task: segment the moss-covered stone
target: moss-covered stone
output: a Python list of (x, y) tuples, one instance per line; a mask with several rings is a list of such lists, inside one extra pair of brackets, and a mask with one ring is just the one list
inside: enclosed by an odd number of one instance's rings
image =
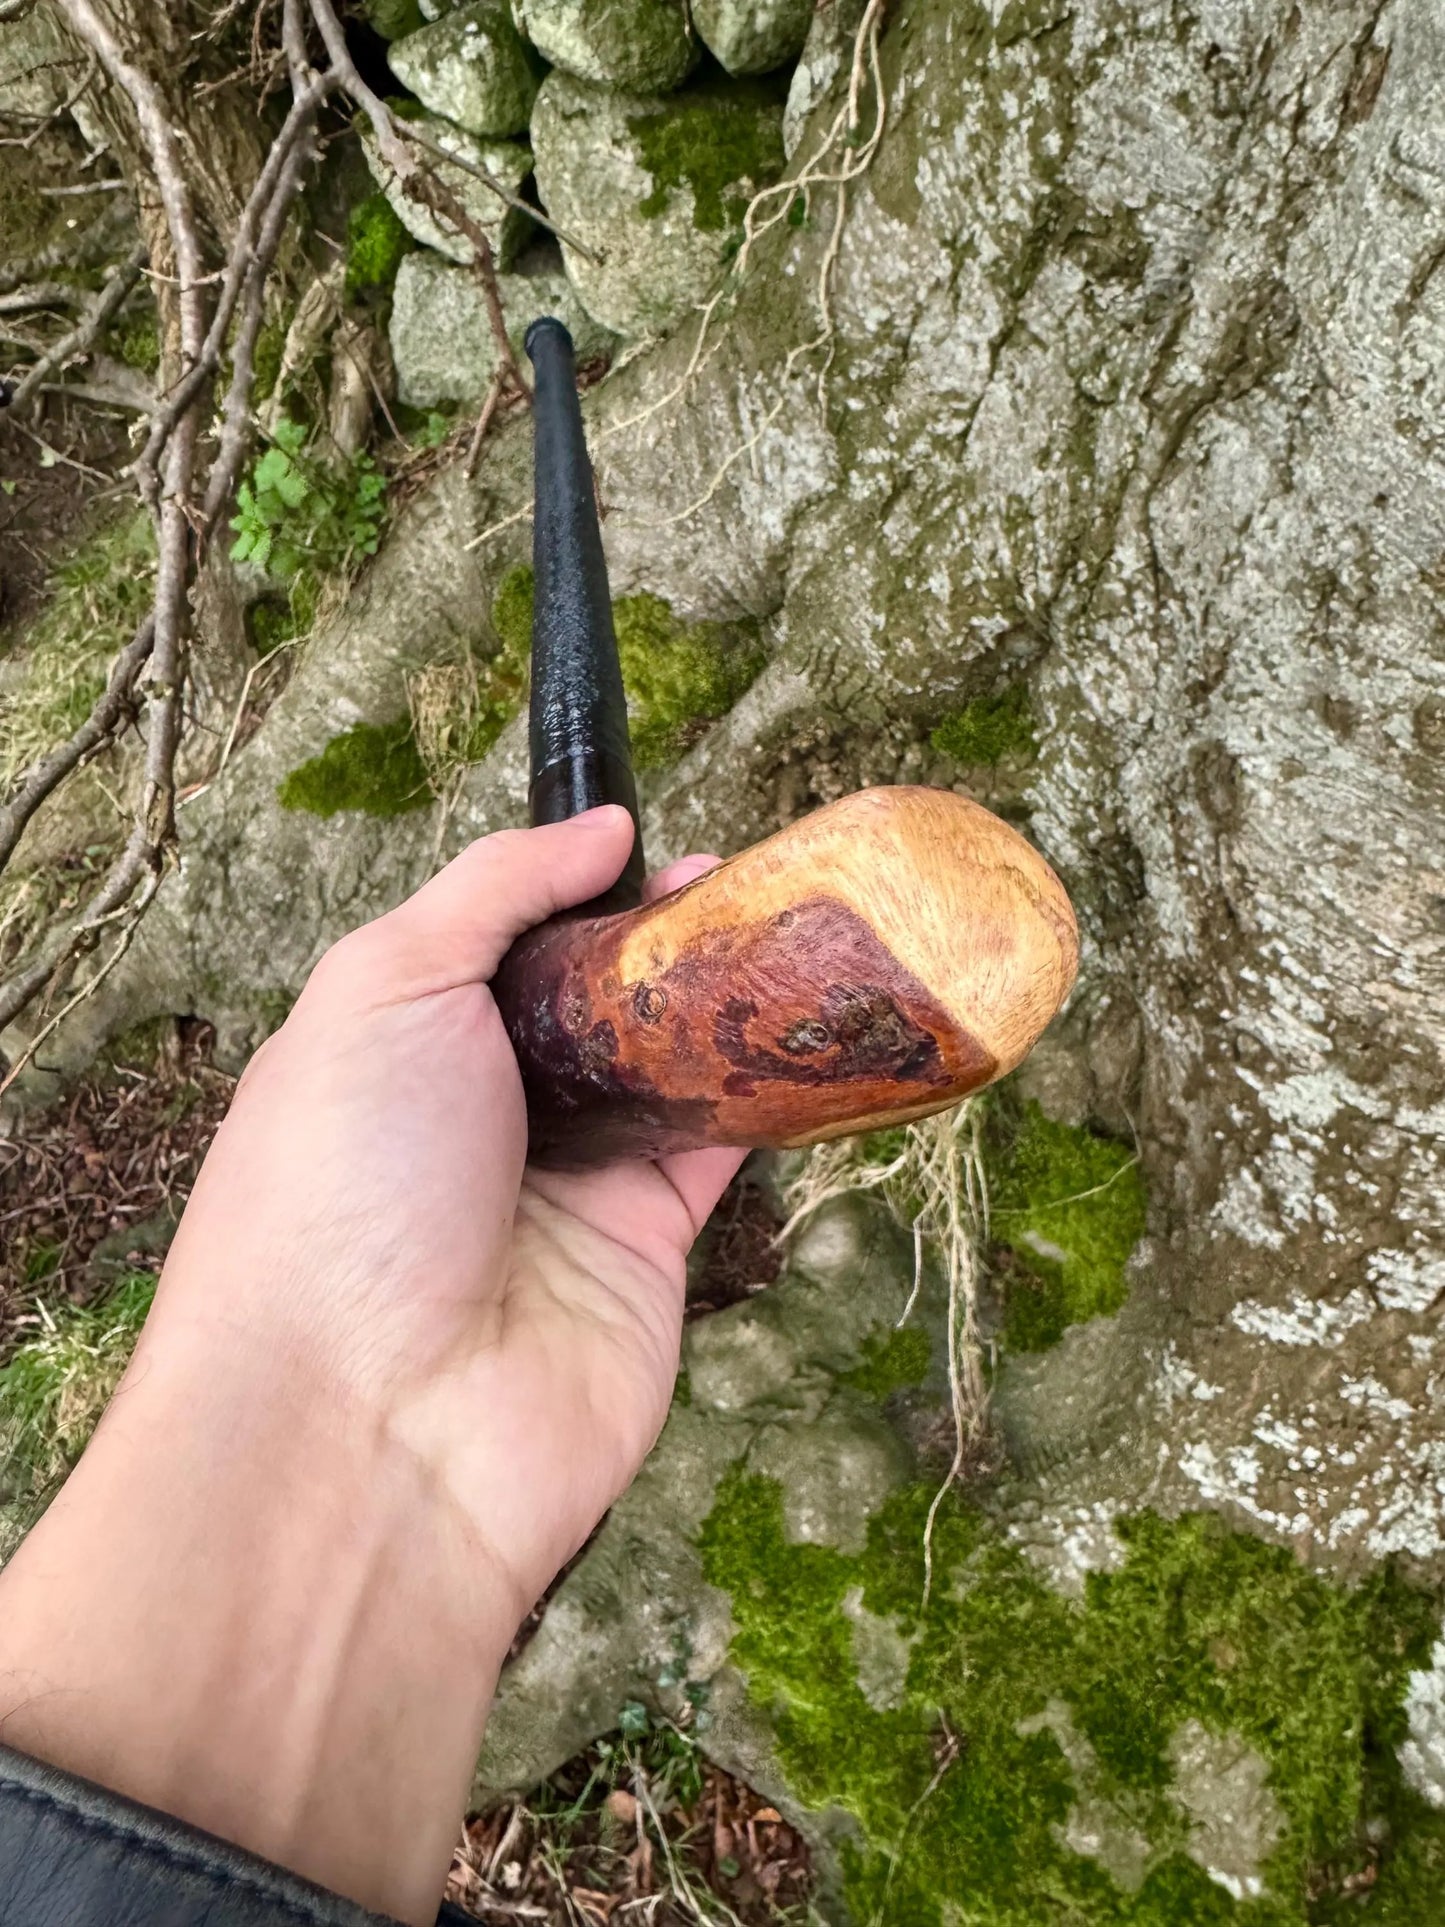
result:
[(1005, 1278), (1005, 1341), (1012, 1350), (1039, 1350), (1057, 1341), (1067, 1326), (1116, 1311), (1128, 1295), (1124, 1268), (1145, 1227), (1146, 1192), (1136, 1156), (1122, 1144), (1047, 1118), (1036, 1103), (1029, 1102), (1017, 1118), (997, 1126), (990, 1161), (990, 1225), (993, 1236), (1018, 1261)]
[[(1330, 1586), (1282, 1550), (1230, 1531), (1212, 1514), (1166, 1522), (1148, 1514), (1118, 1524), (1127, 1554), (1119, 1571), (1091, 1574), (1082, 1608), (1062, 1599), (974, 1512), (947, 1504), (933, 1531), (934, 1580), (922, 1611), (925, 1486), (901, 1491), (873, 1517), (861, 1556), (787, 1539), (781, 1484), (737, 1468), (725, 1475), (699, 1539), (706, 1579), (727, 1592), (736, 1629), (731, 1653), (775, 1731), (779, 1765), (796, 1795), (813, 1809), (842, 1808), (861, 1829), (844, 1851), (844, 1903), (854, 1923), (924, 1927), (962, 1920), (1016, 1927), (1054, 1921), (1160, 1927), (1240, 1921), (1286, 1927), (1345, 1917), (1349, 1892), (1370, 1892), (1358, 1917), (1403, 1920), (1436, 1902), (1445, 1865), (1445, 1820), (1406, 1787), (1394, 1755), (1407, 1673), (1427, 1655), (1437, 1622), (1437, 1603), (1382, 1571), (1353, 1592)], [(1251, 1893), (1230, 1894), (1175, 1774), (1181, 1735), (1204, 1731), (1260, 1756), (1278, 1829)], [(910, 1649), (902, 1690), (882, 1705), (859, 1685), (854, 1629), (858, 1606), (893, 1626)], [(1112, 1848), (1132, 1841), (1133, 1860)]]
[(693, 0), (692, 11), (694, 26), (700, 38), (726, 71), (735, 75), (764, 73), (794, 59), (802, 50), (817, 10), (813, 0)]
[[(532, 226), (527, 214), (500, 198), (476, 170), (490, 175), (514, 197), (532, 168), (532, 152), (524, 141), (487, 139), (473, 135), (439, 115), (426, 112), (415, 102), (390, 102), (391, 107), (413, 123), (434, 148), (451, 159), (430, 155), (427, 163), (439, 183), (486, 236), (499, 269), (508, 267)], [(359, 135), (370, 172), (404, 227), (418, 242), (465, 266), (473, 264), (473, 242), (420, 200), (408, 195), (379, 151), (368, 124), (360, 124)]]
[(665, 93), (681, 84), (696, 61), (698, 51), (682, 0), (513, 0), (518, 24), (549, 63), (570, 75), (608, 88)]
[(630, 117), (626, 125), (637, 141), (641, 161), (653, 178), (652, 190), (639, 203), (640, 213), (652, 220), (666, 211), (673, 192), (686, 186), (693, 194), (692, 224), (702, 232), (719, 232), (739, 225), (752, 192), (777, 178), (785, 163), (781, 126), (781, 101), (776, 90), (760, 83), (700, 86), (651, 112)]
[(398, 40), (420, 29), (426, 22), (417, 0), (365, 0), (364, 10), (368, 23), (381, 38), (388, 41)]
[(469, 0), (435, 21), (394, 42), (387, 57), (393, 73), (429, 110), (468, 132), (488, 138), (502, 138), (525, 132), (544, 69), (540, 60), (518, 33), (506, 0)]
[(994, 766), (1006, 757), (1033, 758), (1036, 747), (1028, 688), (1020, 682), (1001, 694), (977, 698), (963, 709), (944, 718), (931, 734), (933, 748), (967, 766)]
[[(614, 601), (613, 618), (628, 705), (633, 758), (638, 769), (663, 768), (673, 762), (716, 720), (728, 710), (758, 674), (766, 658), (755, 631), (748, 626), (682, 622), (663, 598), (644, 593)], [(505, 648), (525, 660), (529, 651), (534, 597), (532, 568), (521, 564), (502, 577), (492, 607), (493, 624)]]
[(378, 192), (365, 198), (352, 209), (348, 218), (345, 290), (348, 299), (356, 299), (365, 293), (387, 293), (392, 287), (402, 260), (416, 244), (384, 194)]
[(531, 128), (539, 193), (558, 227), (588, 250), (562, 243), (567, 270), (589, 314), (615, 332), (628, 336), (663, 333), (698, 306), (736, 248), (742, 214), (756, 188), (776, 178), (782, 164), (782, 100), (762, 82), (713, 81), (670, 97), (619, 94), (553, 71), (539, 93)]
[(322, 752), (290, 773), (278, 787), (277, 796), (282, 807), (328, 817), (351, 809), (380, 817), (395, 816), (426, 805), (431, 799), (426, 770), (417, 749), (410, 716), (382, 725), (359, 723), (330, 741)]

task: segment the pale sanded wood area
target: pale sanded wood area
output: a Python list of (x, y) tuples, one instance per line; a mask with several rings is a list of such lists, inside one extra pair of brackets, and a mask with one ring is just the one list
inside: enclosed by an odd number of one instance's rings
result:
[(683, 952), (714, 930), (768, 922), (810, 897), (828, 897), (853, 910), (894, 957), (996, 1061), (1001, 1076), (1021, 1062), (1068, 994), (1077, 973), (1078, 933), (1067, 893), (1047, 861), (1015, 830), (982, 806), (947, 790), (898, 785), (855, 793), (824, 807), (749, 849), (644, 912), (619, 950), (623, 980), (640, 982), (665, 973)]

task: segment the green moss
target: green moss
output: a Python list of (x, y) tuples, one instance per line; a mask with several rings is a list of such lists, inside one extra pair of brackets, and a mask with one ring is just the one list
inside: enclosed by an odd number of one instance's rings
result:
[(534, 572), (530, 565), (520, 564), (509, 569), (501, 578), (494, 596), (491, 610), (492, 624), (505, 649), (524, 658), (529, 657), (535, 594)]
[(348, 299), (355, 300), (365, 292), (390, 292), (403, 257), (417, 245), (383, 194), (375, 192), (352, 208), (348, 218), (345, 292)]
[[(737, 1630), (731, 1654), (747, 1676), (750, 1699), (773, 1717), (780, 1763), (792, 1790), (812, 1808), (839, 1807), (856, 1817), (861, 1835), (844, 1852), (845, 1901), (852, 1920), (887, 1927), (1123, 1923), (1136, 1927), (1243, 1921), (1262, 1927), (1304, 1927), (1375, 1858), (1384, 1839), (1379, 1878), (1361, 1917), (1408, 1918), (1388, 1896), (1424, 1896), (1445, 1842), (1445, 1821), (1405, 1788), (1392, 1747), (1405, 1731), (1400, 1705), (1408, 1670), (1425, 1663), (1438, 1621), (1438, 1603), (1382, 1572), (1352, 1592), (1330, 1586), (1283, 1551), (1229, 1530), (1212, 1514), (1167, 1522), (1146, 1514), (1119, 1525), (1128, 1552), (1120, 1571), (1090, 1575), (1082, 1608), (1063, 1600), (976, 1513), (946, 1505), (936, 1522), (930, 1607), (920, 1615), (925, 1487), (899, 1493), (875, 1515), (861, 1556), (786, 1539), (781, 1486), (733, 1467), (699, 1536), (706, 1578), (728, 1593)], [(1184, 1721), (1243, 1738), (1262, 1755), (1286, 1827), (1266, 1866), (1267, 1895), (1238, 1904), (1187, 1856), (1188, 1818), (1170, 1792), (1170, 1746)], [(881, 1712), (859, 1690), (845, 1595), (858, 1586), (867, 1610), (890, 1618), (912, 1648), (901, 1704)], [(1071, 1806), (1080, 1796), (1149, 1843), (1142, 1884), (1132, 1893), (1062, 1841)]]
[(146, 511), (132, 507), (89, 538), (55, 572), (52, 595), (38, 617), (20, 634), (7, 638), (5, 651), (24, 659), (24, 671), (0, 703), (0, 783), (8, 783), (28, 762), (81, 725), (104, 688), (110, 662), (132, 635), (150, 607), (155, 548), (152, 526)]
[(990, 1158), (990, 1226), (993, 1236), (1020, 1262), (1005, 1286), (1005, 1343), (1014, 1350), (1038, 1350), (1056, 1341), (1068, 1325), (1117, 1310), (1126, 1297), (1125, 1264), (1145, 1229), (1146, 1191), (1135, 1155), (1119, 1143), (1049, 1119), (1031, 1102), (1012, 1126), (1000, 1126)]
[(268, 321), (259, 329), (253, 353), (253, 399), (259, 401), (268, 398), (273, 394), (280, 375), (287, 331), (286, 327), (278, 321)]
[(667, 209), (672, 191), (687, 185), (693, 192), (693, 225), (700, 231), (719, 231), (739, 225), (750, 195), (737, 184), (747, 181), (753, 190), (778, 178), (785, 163), (776, 90), (763, 83), (713, 83), (686, 92), (657, 110), (628, 119), (628, 129), (638, 141), (641, 161), (653, 177), (653, 189), (638, 205), (643, 216), (654, 219)]
[[(662, 768), (675, 761), (708, 726), (727, 711), (759, 673), (766, 657), (751, 625), (687, 624), (676, 618), (666, 600), (647, 593), (615, 600), (613, 618), (628, 706), (634, 762), (639, 769)], [(532, 568), (521, 564), (505, 573), (493, 598), (492, 621), (507, 658), (524, 664), (529, 658), (534, 596)]]
[(960, 711), (945, 718), (930, 735), (933, 747), (962, 764), (972, 766), (994, 766), (1006, 756), (1032, 758), (1036, 748), (1028, 689), (1024, 684), (1015, 685), (1000, 695), (977, 698)]
[(322, 583), (312, 570), (304, 568), (288, 583), (286, 597), (268, 596), (251, 605), (245, 614), (249, 638), (258, 655), (265, 656), (286, 644), (308, 636), (315, 622)]
[(873, 1400), (881, 1402), (897, 1391), (921, 1383), (927, 1374), (931, 1360), (932, 1346), (928, 1336), (920, 1327), (870, 1332), (863, 1342), (861, 1363), (840, 1380)]
[(642, 769), (664, 767), (677, 759), (708, 724), (726, 713), (757, 675), (766, 659), (754, 631), (739, 635), (720, 624), (680, 622), (663, 599), (646, 593), (618, 600), (612, 607), (628, 707), (635, 763)]
[(283, 808), (306, 811), (326, 817), (348, 810), (389, 818), (426, 805), (431, 799), (427, 773), (417, 749), (410, 716), (385, 725), (359, 723), (328, 743), (322, 752), (290, 773), (278, 787), (277, 797)]

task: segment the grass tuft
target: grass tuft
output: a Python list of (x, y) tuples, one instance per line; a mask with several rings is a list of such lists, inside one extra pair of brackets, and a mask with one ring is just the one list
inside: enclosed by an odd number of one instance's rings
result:
[[(128, 1275), (100, 1301), (85, 1306), (37, 1304), (35, 1335), (24, 1340), (0, 1372), (0, 1502), (10, 1537), (24, 1530), (80, 1457), (126, 1366), (155, 1294), (156, 1278), (148, 1272)], [(38, 1246), (31, 1259), (43, 1267), (44, 1252)]]
[(0, 699), (0, 787), (8, 787), (36, 758), (78, 729), (104, 690), (111, 660), (130, 639), (151, 605), (155, 548), (150, 516), (136, 507), (95, 533), (55, 572), (53, 593), (43, 610), (21, 634), (8, 638), (8, 652), (24, 663), (13, 688)]

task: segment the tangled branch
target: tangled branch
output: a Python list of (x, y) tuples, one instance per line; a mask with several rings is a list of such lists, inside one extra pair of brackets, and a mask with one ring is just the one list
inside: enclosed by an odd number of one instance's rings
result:
[[(155, 77), (122, 45), (108, 12), (94, 0), (55, 0), (68, 29), (86, 51), (88, 86), (101, 72), (130, 109), (139, 138), (144, 180), (160, 207), (152, 241), (151, 280), (165, 295), (165, 384), (156, 399), (131, 473), (155, 526), (157, 561), (152, 610), (112, 665), (105, 689), (81, 726), (22, 773), (0, 801), (0, 870), (11, 858), (37, 812), (66, 780), (138, 724), (145, 755), (131, 826), (118, 856), (83, 909), (0, 983), (0, 1031), (38, 999), (53, 999), (108, 932), (118, 937), (98, 971), (62, 998), (0, 1085), (9, 1084), (60, 1020), (117, 964), (155, 893), (176, 846), (176, 775), (190, 639), (190, 593), (204, 548), (229, 511), (254, 432), (253, 401), (256, 350), (273, 270), (317, 146), (318, 115), (329, 96), (345, 96), (366, 119), (403, 192), (468, 242), (484, 296), (499, 365), (492, 409), (508, 391), (531, 400), (505, 327), (492, 248), (485, 230), (436, 174), (438, 160), (476, 175), (509, 207), (517, 198), (485, 171), (439, 151), (423, 132), (399, 121), (364, 81), (352, 58), (332, 0), (282, 0), (281, 41), (291, 100), (216, 266), (208, 262), (188, 156)], [(10, 395), (10, 416), (28, 409), (58, 369), (91, 353), (146, 269), (146, 249), (135, 249), (115, 268), (69, 330), (32, 365)], [(46, 286), (28, 287), (12, 271), (0, 288), (16, 311), (53, 300)], [(314, 33), (325, 53), (325, 65), (314, 65), (307, 40)], [(0, 18), (16, 17), (16, 0), (0, 0)], [(57, 285), (53, 299), (74, 302), (74, 289)], [(216, 384), (229, 361), (223, 394)]]

